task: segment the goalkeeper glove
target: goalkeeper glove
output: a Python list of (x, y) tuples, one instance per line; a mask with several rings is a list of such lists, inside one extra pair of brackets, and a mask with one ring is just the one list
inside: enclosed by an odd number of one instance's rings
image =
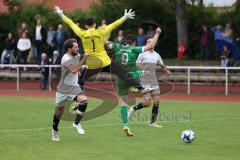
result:
[(127, 13), (127, 9), (125, 9), (124, 16), (122, 17), (125, 21), (129, 19), (134, 19), (135, 15), (135, 11), (131, 11), (133, 10), (131, 8)]
[(57, 6), (54, 7), (55, 11), (53, 12), (55, 12), (61, 17), (63, 17), (64, 16), (63, 11), (64, 10), (62, 10)]

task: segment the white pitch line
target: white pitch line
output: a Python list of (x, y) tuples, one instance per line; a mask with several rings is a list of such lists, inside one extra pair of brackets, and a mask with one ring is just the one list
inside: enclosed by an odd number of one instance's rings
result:
[[(5, 133), (20, 132), (35, 131), (44, 130), (49, 130), (53, 128), (51, 127), (46, 127), (44, 128), (27, 128), (23, 129), (9, 130), (0, 130), (0, 133)], [(109, 126), (121, 124), (122, 123), (113, 123), (111, 124), (85, 124), (88, 126), (97, 126), (95, 127), (100, 126)], [(72, 128), (72, 126), (67, 126), (63, 127), (58, 127), (61, 129), (68, 128)]]
[[(4, 133), (19, 132), (32, 131), (47, 130), (53, 128), (51, 127), (48, 127), (44, 128), (35, 128), (23, 129), (9, 130), (0, 130), (0, 133)], [(69, 128), (70, 126), (66, 127), (60, 127), (63, 128)]]
[[(229, 120), (240, 120), (240, 117), (237, 117), (233, 118), (229, 118), (213, 119), (209, 119), (197, 120), (181, 121), (159, 121), (162, 123), (186, 123), (197, 122), (212, 121)], [(35, 131), (46, 130), (50, 130), (53, 128), (51, 127), (46, 127), (44, 128), (28, 128), (24, 129), (8, 130), (0, 130), (0, 133), (7, 133), (22, 132)], [(88, 126), (94, 126), (98, 127), (99, 125), (99, 127), (104, 126), (111, 126), (123, 124), (119, 122), (119, 123), (100, 124), (85, 124)], [(136, 122), (132, 121), (134, 122), (129, 122), (134, 125), (135, 124), (144, 124), (144, 125), (148, 123)], [(63, 127), (58, 127), (61, 129), (67, 128), (71, 128), (73, 126), (67, 126)]]

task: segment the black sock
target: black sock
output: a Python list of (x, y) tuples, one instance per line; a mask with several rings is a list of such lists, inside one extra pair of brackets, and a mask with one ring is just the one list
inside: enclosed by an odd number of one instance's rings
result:
[(60, 121), (60, 118), (55, 114), (54, 113), (53, 122), (53, 129), (54, 131), (58, 131), (58, 125)]
[(143, 108), (144, 107), (143, 103), (140, 103), (132, 108), (134, 108), (134, 110), (138, 110)]
[(137, 86), (137, 89), (140, 90), (144, 90), (145, 88), (141, 86)]
[(77, 125), (78, 125), (80, 121), (83, 117), (83, 113), (77, 113), (75, 120), (74, 124), (75, 123)]
[(151, 123), (152, 123), (156, 122), (158, 114), (159, 105), (158, 104), (154, 104), (152, 110)]

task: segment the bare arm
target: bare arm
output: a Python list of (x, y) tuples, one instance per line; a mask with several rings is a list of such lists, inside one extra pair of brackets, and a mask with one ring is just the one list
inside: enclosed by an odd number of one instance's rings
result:
[(168, 74), (169, 76), (171, 74), (170, 70), (168, 70), (167, 66), (162, 64), (158, 64), (157, 67), (163, 71), (163, 72)]
[(136, 66), (140, 68), (142, 70), (143, 70), (143, 66), (141, 62), (142, 61), (137, 60), (136, 62)]
[(161, 29), (158, 27), (156, 30), (156, 32), (153, 38), (153, 39), (149, 45), (148, 43), (145, 47), (144, 45), (144, 52), (149, 50), (154, 49), (154, 48), (156, 44), (160, 34), (161, 34)]
[(89, 55), (90, 54), (86, 53), (83, 55), (83, 58), (80, 62), (80, 66), (79, 64), (77, 65), (71, 65), (67, 68), (69, 69), (71, 73), (75, 74), (81, 71), (83, 65), (86, 64), (86, 60)]

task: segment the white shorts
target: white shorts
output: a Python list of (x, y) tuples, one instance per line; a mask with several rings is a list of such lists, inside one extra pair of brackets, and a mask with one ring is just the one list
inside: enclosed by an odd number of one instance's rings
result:
[(61, 107), (66, 105), (67, 103), (67, 101), (68, 99), (73, 101), (74, 99), (77, 95), (76, 94), (74, 95), (65, 94), (58, 92), (56, 92), (56, 98), (55, 103), (56, 107)]
[(150, 93), (142, 94), (142, 95), (144, 99), (148, 99), (154, 96), (156, 96), (160, 95), (160, 90), (159, 85), (143, 85), (143, 87), (148, 88), (155, 88), (156, 90)]

